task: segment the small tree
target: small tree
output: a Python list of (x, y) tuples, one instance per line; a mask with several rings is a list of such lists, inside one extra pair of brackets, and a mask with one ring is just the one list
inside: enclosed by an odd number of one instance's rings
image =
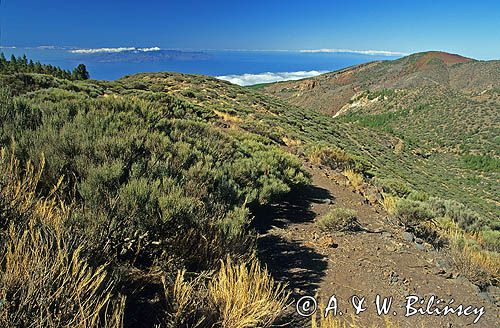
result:
[(83, 64), (80, 64), (73, 70), (72, 75), (73, 79), (78, 80), (86, 80), (90, 78), (90, 75), (86, 68), (87, 67)]

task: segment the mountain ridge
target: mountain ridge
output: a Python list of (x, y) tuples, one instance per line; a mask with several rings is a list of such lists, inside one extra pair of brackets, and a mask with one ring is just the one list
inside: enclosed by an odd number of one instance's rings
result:
[(426, 86), (439, 85), (468, 93), (475, 92), (482, 92), (487, 89), (500, 85), (500, 76), (494, 73), (500, 71), (500, 61), (496, 60), (488, 61), (480, 61), (455, 54), (436, 51), (430, 51), (410, 55), (396, 60), (371, 62), (350, 67), (315, 77), (301, 80), (276, 83), (263, 86), (260, 90), (286, 100), (295, 105), (309, 108), (333, 115), (337, 113), (356, 93), (366, 90), (374, 91), (385, 89), (417, 88)]

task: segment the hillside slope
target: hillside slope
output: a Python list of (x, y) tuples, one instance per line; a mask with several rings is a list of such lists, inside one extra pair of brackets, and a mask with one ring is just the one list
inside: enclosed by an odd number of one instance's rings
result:
[(270, 84), (261, 89), (267, 93), (278, 96), (293, 104), (317, 110), (329, 114), (334, 114), (352, 98), (358, 92), (367, 90), (374, 91), (385, 89), (395, 89), (418, 88), (437, 85), (468, 93), (475, 92), (477, 93), (500, 87), (500, 77), (498, 73), (500, 69), (500, 61), (478, 61), (457, 55), (440, 52), (426, 52), (415, 54), (392, 61), (378, 61), (351, 67), (304, 80)]

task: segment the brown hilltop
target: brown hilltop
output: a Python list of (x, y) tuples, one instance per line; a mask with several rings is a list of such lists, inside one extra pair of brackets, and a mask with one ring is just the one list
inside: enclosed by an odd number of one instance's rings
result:
[(296, 105), (321, 111), (330, 114), (335, 114), (358, 92), (366, 90), (374, 91), (388, 88), (393, 89), (419, 88), (436, 86), (468, 92), (480, 92), (492, 87), (500, 85), (500, 61), (480, 61), (454, 54), (436, 51), (430, 51), (410, 55), (396, 60), (386, 61), (377, 61), (350, 67), (308, 79), (271, 84), (264, 87), (263, 91), (284, 99)]

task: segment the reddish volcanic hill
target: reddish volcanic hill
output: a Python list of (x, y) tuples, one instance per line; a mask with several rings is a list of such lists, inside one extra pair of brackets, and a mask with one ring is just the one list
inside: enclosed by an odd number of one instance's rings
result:
[(415, 54), (391, 61), (378, 61), (351, 67), (304, 80), (283, 82), (271, 84), (264, 87), (263, 91), (284, 99), (295, 105), (318, 110), (330, 114), (334, 114), (348, 102), (354, 95), (363, 90), (399, 89), (432, 87), (436, 86), (469, 92), (481, 92), (496, 85), (500, 86), (500, 61), (479, 61), (458, 55), (444, 52), (432, 51)]

